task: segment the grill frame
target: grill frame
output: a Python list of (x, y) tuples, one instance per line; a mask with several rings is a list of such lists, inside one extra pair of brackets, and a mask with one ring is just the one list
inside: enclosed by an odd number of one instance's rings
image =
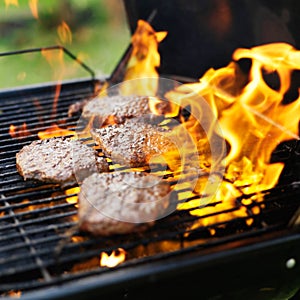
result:
[[(243, 269), (245, 257), (249, 258), (247, 270), (252, 269), (250, 277), (257, 272), (250, 266), (255, 264), (258, 252), (261, 257), (259, 263), (267, 274), (279, 274), (285, 270), (285, 262), (292, 255), (298, 262), (300, 258), (294, 249), (299, 249), (300, 239), (299, 232), (292, 230), (284, 230), (277, 235), (273, 228), (271, 237), (263, 227), (259, 232), (255, 230), (253, 238), (247, 231), (243, 238), (224, 240), (220, 239), (218, 243), (206, 244), (207, 248), (203, 251), (203, 245), (196, 245), (184, 251), (169, 253), (163, 253), (147, 261), (125, 264), (111, 271), (102, 272), (100, 281), (98, 272), (91, 272), (90, 274), (76, 277), (66, 280), (58, 280), (54, 285), (47, 284), (39, 290), (25, 292), (22, 298), (27, 299), (41, 299), (46, 297), (53, 299), (67, 299), (73, 297), (84, 297), (85, 293), (98, 294), (117, 297), (130, 292), (133, 298), (141, 297), (145, 287), (150, 295), (155, 296), (154, 290), (157, 289), (158, 283), (162, 281), (170, 288), (170, 282), (179, 280), (173, 275), (179, 272), (187, 277), (183, 280), (184, 289), (177, 288), (173, 290), (174, 295), (186, 292), (189, 282), (205, 271), (212, 276), (215, 271), (221, 269), (224, 277), (229, 277), (228, 271), (232, 271), (233, 265), (237, 273), (247, 277)], [(47, 84), (41, 86), (25, 88), (21, 88), (15, 91), (7, 91), (0, 93), (0, 97), (11, 100), (27, 97), (37, 97), (44, 94), (45, 90), (50, 91), (51, 95), (55, 93), (55, 84)], [(86, 80), (63, 83), (61, 95), (65, 94), (64, 90), (76, 88), (76, 93), (81, 90), (93, 94), (96, 86), (101, 85), (101, 80)], [(220, 295), (221, 290), (228, 291), (229, 279), (220, 285), (220, 291), (216, 291), (212, 288), (207, 290), (207, 296), (211, 293), (215, 296)], [(290, 282), (296, 278), (300, 278), (298, 266), (295, 272), (288, 274), (289, 281), (282, 280), (281, 288), (286, 283)], [(297, 192), (296, 195), (300, 195), (299, 184), (295, 180), (294, 187)], [(204, 277), (202, 287), (213, 286)], [(71, 205), (62, 203), (61, 209), (66, 211)], [(264, 287), (264, 280), (258, 283), (260, 287)], [(36, 259), (37, 255), (31, 252), (32, 257)], [(222, 249), (221, 245), (230, 247)], [(8, 188), (1, 192), (8, 192)], [(286, 248), (293, 250), (287, 252)], [(6, 218), (14, 218), (13, 215)], [(4, 200), (0, 200), (2, 205)], [(42, 275), (47, 278), (47, 274)], [(66, 214), (75, 212), (66, 212)], [(276, 247), (275, 251), (272, 247)], [(18, 196), (23, 197), (23, 194)]]
[[(299, 262), (300, 233), (294, 233), (269, 240), (242, 246), (236, 249), (225, 250), (204, 255), (200, 255), (196, 252), (164, 259), (164, 264), (160, 262), (154, 262), (123, 269), (117, 269), (113, 272), (103, 274), (100, 282), (98, 276), (93, 276), (52, 288), (28, 293), (21, 298), (25, 300), (36, 299), (70, 300), (74, 297), (79, 300), (97, 296), (107, 299), (121, 299), (125, 298), (132, 299), (152, 299), (168, 293), (173, 299), (182, 299), (185, 295), (192, 299), (213, 299), (239, 299), (240, 295), (244, 295), (244, 299), (253, 299), (259, 295), (258, 299), (274, 299), (280, 295), (287, 294), (289, 290), (299, 288), (300, 269), (290, 270), (286, 269), (286, 263), (291, 257)], [(261, 268), (257, 273), (257, 264)], [(226, 280), (218, 280), (219, 277)]]

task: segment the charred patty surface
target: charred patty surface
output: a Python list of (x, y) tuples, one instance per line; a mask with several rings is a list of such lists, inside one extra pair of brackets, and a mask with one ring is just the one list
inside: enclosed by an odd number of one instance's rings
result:
[(77, 140), (72, 140), (68, 138), (63, 138), (59, 137), (49, 139), (34, 141), (30, 145), (24, 146), (16, 156), (16, 163), (19, 173), (23, 176), (25, 180), (31, 179), (41, 181), (67, 184), (86, 177), (95, 172), (105, 172), (109, 170), (109, 166), (105, 158), (97, 156), (97, 152), (92, 148)]
[[(153, 100), (149, 97), (143, 96), (127, 96), (115, 95), (117, 96), (103, 97), (99, 97), (95, 98), (88, 102), (83, 106), (82, 116), (85, 118), (89, 118), (93, 116), (97, 116), (102, 124), (119, 124), (124, 123), (126, 119), (145, 116), (146, 115), (151, 116), (155, 119), (158, 115), (152, 115), (150, 107), (148, 102)], [(156, 105), (158, 114), (162, 115), (164, 111), (168, 109), (168, 102), (162, 101)]]
[(156, 156), (172, 151), (176, 148), (174, 144), (168, 135), (170, 132), (160, 127), (141, 122), (135, 119), (126, 121), (124, 124), (116, 125), (110, 125), (106, 127), (98, 129), (93, 129), (91, 133), (94, 140), (102, 149), (107, 156), (111, 158), (114, 162), (119, 163), (133, 167), (148, 165), (151, 159)]
[(174, 195), (171, 191), (170, 185), (156, 176), (147, 174), (140, 172), (131, 172), (127, 173), (104, 173), (100, 174), (94, 173), (83, 181), (79, 195), (79, 222), (81, 230), (89, 232), (95, 235), (100, 235), (107, 236), (115, 234), (124, 234), (138, 231), (142, 231), (153, 225), (155, 220), (164, 215), (174, 201)]

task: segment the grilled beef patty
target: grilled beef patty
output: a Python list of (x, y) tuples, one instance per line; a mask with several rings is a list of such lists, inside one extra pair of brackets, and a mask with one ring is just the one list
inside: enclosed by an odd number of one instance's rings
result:
[(124, 234), (138, 231), (142, 231), (153, 225), (154, 221), (165, 215), (167, 211), (176, 209), (175, 193), (171, 192), (170, 184), (165, 181), (161, 181), (159, 177), (139, 172), (131, 172), (127, 173), (101, 173), (103, 174), (94, 173), (83, 181), (79, 195), (79, 212), (78, 210), (80, 229), (89, 232), (95, 235), (109, 236), (115, 234)]
[[(82, 117), (86, 118), (90, 118), (94, 116), (98, 118), (98, 122), (103, 125), (112, 124), (119, 124), (124, 123), (126, 119), (137, 117), (148, 116), (149, 119), (160, 120), (162, 115), (169, 107), (167, 102), (161, 101), (156, 104), (156, 110), (159, 115), (152, 114), (149, 104), (151, 98), (144, 96), (125, 96), (117, 95), (115, 96), (102, 97), (97, 97), (87, 102), (83, 103), (82, 112)], [(69, 115), (73, 115), (73, 111), (79, 110), (77, 109), (81, 107), (77, 104), (76, 106), (70, 106), (69, 111)]]
[(19, 173), (23, 176), (25, 180), (32, 179), (47, 182), (59, 183), (63, 184), (74, 183), (76, 179), (80, 181), (94, 172), (105, 172), (109, 171), (109, 166), (104, 157), (98, 157), (97, 152), (92, 148), (84, 144), (77, 140), (73, 140), (66, 138), (59, 137), (49, 139), (34, 141), (30, 145), (24, 146), (16, 156), (16, 163)]
[(120, 125), (110, 125), (103, 128), (90, 130), (94, 140), (101, 148), (107, 156), (111, 158), (116, 163), (120, 163), (132, 167), (136, 167), (148, 165), (151, 159), (156, 156), (172, 151), (175, 153), (176, 148), (174, 144), (168, 136), (170, 132), (160, 127), (145, 123), (135, 119), (131, 119)]

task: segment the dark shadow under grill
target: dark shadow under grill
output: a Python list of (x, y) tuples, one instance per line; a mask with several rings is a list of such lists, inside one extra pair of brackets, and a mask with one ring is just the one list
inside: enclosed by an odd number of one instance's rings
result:
[[(96, 277), (99, 283), (93, 283), (100, 287), (120, 278), (122, 270), (129, 270), (126, 276), (132, 280), (135, 268), (139, 273), (142, 266), (147, 274), (147, 266), (163, 265), (167, 261), (186, 259), (186, 263), (195, 256), (205, 258), (216, 253), (221, 253), (259, 242), (270, 241), (277, 238), (286, 239), (300, 236), (292, 230), (288, 230), (287, 225), (300, 204), (300, 178), (299, 173), (300, 159), (299, 142), (293, 141), (282, 145), (275, 151), (273, 159), (286, 162), (286, 167), (277, 187), (264, 193), (264, 200), (259, 203), (262, 212), (254, 215), (250, 209), (254, 204), (244, 205), (242, 199), (237, 199), (235, 208), (213, 214), (223, 214), (240, 209), (241, 206), (246, 206), (250, 215), (246, 217), (237, 217), (229, 221), (213, 224), (208, 227), (194, 227), (190, 226), (199, 219), (207, 216), (200, 217), (190, 215), (188, 210), (177, 211), (165, 218), (156, 222), (155, 226), (144, 233), (106, 238), (100, 237), (96, 238), (76, 231), (72, 233), (72, 237), (67, 241), (59, 254), (56, 250), (61, 241), (66, 241), (66, 234), (76, 226), (77, 209), (75, 205), (66, 201), (67, 197), (77, 196), (75, 194), (66, 196), (63, 189), (54, 184), (35, 183), (30, 181), (25, 182), (16, 170), (15, 155), (21, 148), (37, 138), (37, 132), (47, 128), (54, 122), (64, 128), (76, 127), (77, 117), (68, 118), (67, 113), (69, 105), (75, 102), (93, 96), (96, 81), (79, 81), (64, 84), (61, 90), (55, 119), (50, 118), (56, 86), (43, 86), (16, 91), (5, 91), (0, 96), (0, 241), (0, 296), (20, 291), (26, 296), (27, 291), (38, 290), (43, 287), (55, 287), (71, 281)], [(99, 267), (99, 257), (101, 252), (109, 253), (122, 247), (127, 253), (126, 261), (114, 268)], [(31, 134), (23, 138), (11, 138), (9, 131), (10, 125), (21, 126), (25, 121)], [(251, 225), (247, 225), (246, 218), (254, 220)], [(116, 274), (115, 279), (109, 279), (110, 274)], [(185, 190), (178, 190), (178, 196)], [(191, 198), (184, 201), (194, 200)]]

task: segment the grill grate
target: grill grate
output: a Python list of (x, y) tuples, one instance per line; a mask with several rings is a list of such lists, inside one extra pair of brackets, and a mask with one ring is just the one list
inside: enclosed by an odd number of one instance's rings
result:
[[(67, 83), (62, 86), (55, 121), (51, 117), (51, 110), (55, 92), (55, 86), (43, 86), (12, 92), (1, 93), (0, 113), (0, 295), (6, 295), (11, 291), (27, 291), (55, 285), (85, 277), (103, 274), (115, 270), (99, 266), (99, 256), (102, 251), (109, 253), (118, 248), (123, 248), (127, 253), (127, 260), (114, 269), (119, 269), (160, 260), (164, 258), (194, 251), (204, 254), (206, 250), (213, 251), (215, 247), (221, 245), (225, 246), (237, 241), (241, 243), (252, 237), (262, 237), (267, 233), (273, 234), (285, 228), (290, 218), (300, 204), (299, 173), (299, 144), (294, 141), (283, 145), (277, 151), (279, 159), (293, 162), (296, 172), (286, 171), (281, 181), (281, 185), (265, 193), (264, 200), (259, 204), (265, 206), (260, 214), (255, 215), (250, 211), (251, 205), (244, 205), (242, 199), (237, 199), (235, 207), (225, 211), (217, 212), (210, 215), (218, 215), (238, 210), (240, 206), (247, 206), (249, 217), (241, 217), (204, 227), (192, 228), (191, 225), (201, 217), (190, 215), (188, 210), (175, 212), (171, 215), (156, 222), (155, 226), (142, 234), (119, 236), (112, 238), (94, 237), (75, 231), (58, 256), (56, 250), (61, 241), (65, 240), (65, 236), (76, 224), (76, 205), (67, 202), (65, 197), (71, 197), (77, 194), (65, 196), (64, 189), (55, 184), (48, 184), (25, 182), (16, 170), (15, 155), (21, 148), (37, 138), (37, 132), (49, 127), (53, 122), (68, 127), (76, 126), (76, 117), (67, 118), (67, 110), (71, 103), (93, 96), (96, 80)], [(25, 121), (28, 125), (28, 129), (33, 133), (22, 139), (12, 139), (8, 133), (10, 124), (21, 126)], [(250, 216), (254, 220), (251, 226), (245, 225)], [(185, 190), (178, 190), (179, 197)], [(210, 230), (216, 230), (213, 236)], [(112, 166), (112, 170), (118, 167)]]

